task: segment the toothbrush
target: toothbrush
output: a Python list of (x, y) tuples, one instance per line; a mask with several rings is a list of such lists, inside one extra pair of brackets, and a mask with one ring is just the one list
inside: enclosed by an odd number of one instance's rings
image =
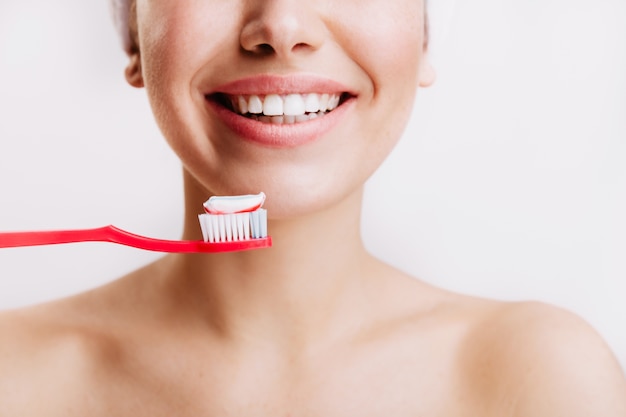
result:
[(265, 200), (265, 193), (254, 195), (212, 197), (203, 204), (205, 213), (198, 215), (204, 241), (184, 241), (155, 239), (131, 233), (111, 225), (103, 227), (90, 229), (43, 231), (13, 232), (0, 232), (0, 248), (46, 245), (94, 241), (115, 243), (151, 251), (177, 253), (213, 253), (237, 251), (270, 247), (272, 243), (267, 233), (267, 211), (261, 208)]
[(42, 231), (12, 232), (0, 232), (0, 248), (4, 248), (45, 245), (95, 241), (115, 243), (146, 250), (159, 252), (178, 253), (213, 253), (228, 252), (271, 247), (271, 237), (267, 236), (260, 238), (251, 238), (247, 240), (217, 242), (165, 240), (146, 237), (131, 233), (111, 225), (104, 227), (89, 229)]

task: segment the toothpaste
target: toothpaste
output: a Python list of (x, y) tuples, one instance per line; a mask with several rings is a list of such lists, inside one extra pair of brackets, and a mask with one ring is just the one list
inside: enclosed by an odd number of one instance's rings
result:
[(205, 212), (209, 214), (229, 214), (251, 212), (261, 208), (266, 198), (265, 194), (262, 192), (256, 195), (224, 196), (214, 196), (208, 199), (203, 205)]

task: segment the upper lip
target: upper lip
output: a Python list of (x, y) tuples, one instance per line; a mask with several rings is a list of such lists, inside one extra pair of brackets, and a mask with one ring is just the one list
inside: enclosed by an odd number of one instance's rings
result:
[(288, 75), (284, 76), (274, 75), (258, 75), (240, 79), (222, 84), (206, 94), (207, 96), (220, 93), (230, 95), (254, 95), (287, 94), (325, 93), (340, 94), (347, 93), (352, 96), (357, 96), (356, 92), (339, 82), (323, 77), (311, 75)]

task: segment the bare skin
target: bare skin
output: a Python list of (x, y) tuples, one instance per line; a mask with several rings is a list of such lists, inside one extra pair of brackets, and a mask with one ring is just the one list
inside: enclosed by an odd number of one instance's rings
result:
[[(280, 227), (274, 228), (275, 248), (235, 255), (242, 269), (205, 273), (196, 266), (230, 264), (230, 255), (171, 255), (106, 286), (62, 301), (3, 314), (0, 319), (0, 416), (199, 416), (549, 416), (623, 416), (626, 412), (626, 385), (615, 359), (594, 331), (573, 315), (545, 305), (529, 303), (508, 304), (458, 295), (438, 289), (412, 278), (370, 257), (356, 240), (330, 240), (321, 232), (300, 240), (280, 236)], [(246, 271), (247, 263), (261, 257), (279, 265), (271, 270)], [(347, 213), (358, 207), (359, 193), (335, 209)], [(346, 236), (359, 232), (354, 221)], [(312, 257), (298, 255), (314, 249)]]
[[(145, 86), (159, 126), (184, 166), (186, 212), (183, 239), (200, 239), (196, 215), (207, 196), (264, 191), (268, 196), (269, 228), (275, 245), (270, 249), (219, 255), (170, 255), (108, 285), (65, 300), (0, 314), (0, 416), (326, 416), (622, 417), (626, 415), (626, 382), (611, 352), (594, 331), (574, 315), (548, 306), (532, 303), (504, 303), (454, 294), (413, 279), (370, 256), (361, 244), (359, 219), (363, 184), (396, 143), (407, 120), (417, 86), (428, 87), (435, 78), (425, 50), (423, 3), (412, 0), (331, 1), (295, 2), (291, 0), (237, 1), (138, 0), (136, 28), (137, 49), (131, 53), (126, 75), (132, 86)], [(343, 84), (354, 96), (342, 119), (313, 142), (293, 148), (278, 148), (256, 144), (228, 128), (206, 103), (205, 96), (234, 80), (268, 74), (298, 77), (311, 73)]]

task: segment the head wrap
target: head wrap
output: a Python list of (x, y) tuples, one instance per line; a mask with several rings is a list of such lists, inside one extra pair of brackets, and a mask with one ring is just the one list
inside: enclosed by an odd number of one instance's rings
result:
[[(455, 0), (428, 0), (427, 5), (429, 24), (429, 41), (431, 50), (437, 50), (444, 41), (448, 31), (450, 22), (454, 9)], [(115, 26), (121, 38), (123, 48), (128, 54), (131, 49), (131, 41), (128, 24), (129, 20), (129, 10), (130, 0), (109, 0), (110, 4), (111, 12)]]

